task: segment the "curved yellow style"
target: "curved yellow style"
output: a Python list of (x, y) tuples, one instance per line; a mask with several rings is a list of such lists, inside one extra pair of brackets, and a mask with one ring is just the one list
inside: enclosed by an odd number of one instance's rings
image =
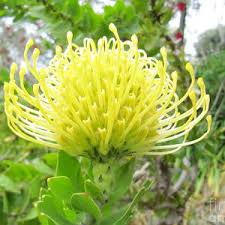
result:
[[(55, 54), (47, 67), (38, 69), (37, 64), (40, 51), (35, 48), (32, 55), (32, 60), (28, 60), (28, 52), (33, 44), (32, 39), (27, 43), (24, 53), (26, 68), (22, 67), (19, 71), (19, 83), (15, 77), (17, 70), (17, 64), (12, 64), (9, 83), (5, 83), (5, 110), (7, 115), (9, 128), (19, 136), (30, 141), (63, 150), (73, 155), (86, 155), (93, 157), (117, 155), (118, 156), (167, 154), (175, 152), (185, 146), (193, 144), (203, 139), (209, 133), (211, 122), (211, 116), (207, 116), (208, 129), (202, 136), (195, 140), (188, 140), (188, 136), (193, 127), (203, 119), (207, 113), (209, 106), (209, 97), (206, 93), (202, 77), (195, 81), (194, 71), (190, 63), (185, 66), (190, 75), (191, 83), (185, 94), (180, 98), (176, 92), (177, 86), (177, 73), (167, 74), (167, 54), (165, 48), (161, 48), (162, 61), (148, 56), (143, 50), (138, 49), (138, 39), (134, 34), (129, 41), (121, 41), (115, 26), (110, 23), (109, 28), (116, 37), (108, 39), (104, 37), (98, 40), (97, 44), (91, 39), (85, 37), (82, 48), (72, 43), (73, 33), (67, 32), (68, 46), (64, 52), (58, 45)], [(27, 91), (24, 84), (24, 77), (28, 70), (37, 81), (33, 86), (33, 94)], [(191, 101), (190, 109), (182, 113), (178, 111), (185, 101)]]

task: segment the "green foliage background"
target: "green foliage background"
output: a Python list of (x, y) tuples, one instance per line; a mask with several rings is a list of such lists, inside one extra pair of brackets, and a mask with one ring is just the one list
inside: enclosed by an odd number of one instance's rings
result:
[[(134, 218), (129, 224), (150, 224), (166, 224), (200, 224), (201, 219), (194, 209), (196, 204), (200, 201), (204, 203), (208, 202), (210, 198), (224, 198), (224, 166), (225, 126), (224, 122), (225, 114), (225, 91), (224, 87), (225, 73), (225, 52), (221, 51), (214, 54), (210, 54), (198, 59), (196, 64), (197, 75), (205, 78), (207, 89), (211, 96), (211, 112), (214, 117), (213, 128), (208, 139), (192, 147), (187, 148), (173, 156), (146, 158), (139, 160), (136, 173), (132, 181), (129, 190), (123, 190), (124, 184), (120, 178), (118, 184), (124, 195), (121, 201), (126, 206), (135, 195), (139, 197), (138, 193), (144, 192), (136, 208), (130, 205)], [(169, 4), (174, 1), (158, 0), (129, 0), (127, 4), (123, 0), (119, 0), (112, 6), (106, 5), (102, 13), (96, 13), (90, 3), (82, 4), (75, 0), (68, 0), (64, 1), (54, 0), (1, 0), (0, 5), (0, 14), (1, 18), (12, 17), (16, 25), (27, 22), (35, 24), (41, 31), (45, 31), (50, 38), (43, 39), (41, 45), (42, 49), (53, 51), (53, 43), (64, 45), (66, 41), (66, 31), (71, 30), (74, 34), (74, 42), (81, 44), (84, 37), (91, 37), (96, 40), (103, 36), (111, 36), (107, 26), (111, 22), (115, 23), (123, 40), (129, 38), (135, 32), (139, 39), (139, 46), (145, 50), (149, 55), (158, 57), (159, 48), (164, 45), (168, 48), (170, 65), (171, 70), (177, 69), (180, 76), (180, 93), (186, 86), (186, 74), (183, 69), (185, 62), (185, 56), (182, 48), (176, 46), (169, 36), (168, 24), (174, 14)], [(54, 194), (58, 195), (57, 182), (69, 185), (67, 179), (70, 175), (58, 171), (58, 175), (65, 177), (59, 179), (49, 178), (55, 175), (57, 160), (56, 152), (23, 140), (17, 137), (8, 129), (4, 113), (3, 96), (3, 83), (8, 80), (8, 69), (4, 64), (0, 70), (0, 225), (7, 225), (50, 225), (54, 223), (39, 214), (35, 205), (39, 198), (40, 188), (42, 193), (47, 192), (49, 197), (46, 201), (51, 201)], [(60, 202), (60, 209), (57, 208), (51, 211), (54, 215), (59, 211), (59, 219), (62, 212), (69, 218), (74, 219), (74, 214)], [(141, 188), (144, 180), (153, 179), (155, 184), (151, 191), (145, 191)], [(98, 209), (94, 205), (91, 210), (82, 208), (86, 213), (98, 217)], [(205, 124), (201, 124), (193, 132), (193, 138), (199, 136)], [(82, 196), (74, 196), (74, 207), (80, 209), (81, 205), (75, 204), (81, 200)], [(90, 176), (87, 171), (81, 171), (85, 178), (82, 182), (88, 183)], [(41, 209), (49, 211), (47, 206), (43, 204)], [(69, 160), (62, 155), (62, 160)], [(174, 54), (178, 49), (180, 54)], [(112, 225), (108, 222), (102, 225)], [(61, 219), (57, 224), (62, 225)], [(208, 211), (204, 207), (203, 212)], [(84, 201), (91, 201), (89, 198)], [(120, 207), (116, 205), (114, 209)], [(85, 164), (89, 162), (81, 162)]]

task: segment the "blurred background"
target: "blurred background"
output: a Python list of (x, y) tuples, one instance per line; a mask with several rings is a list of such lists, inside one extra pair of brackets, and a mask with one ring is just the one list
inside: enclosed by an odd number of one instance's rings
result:
[[(134, 32), (139, 37), (139, 47), (145, 50), (149, 56), (159, 57), (159, 48), (164, 46), (168, 49), (169, 68), (170, 72), (177, 70), (179, 77), (179, 93), (188, 87), (189, 77), (184, 69), (186, 61), (191, 61), (195, 68), (196, 76), (203, 76), (206, 83), (207, 91), (211, 97), (210, 113), (213, 117), (213, 124), (211, 132), (207, 139), (194, 146), (188, 147), (176, 154), (163, 157), (145, 157), (139, 161), (132, 186), (123, 201), (130, 201), (145, 180), (149, 178), (155, 180), (155, 186), (141, 201), (136, 210), (135, 217), (129, 225), (174, 225), (179, 224), (190, 225), (225, 224), (225, 121), (225, 0), (104, 0), (60, 0), (0, 0), (0, 7), (0, 225), (35, 225), (40, 224), (35, 204), (38, 199), (40, 187), (46, 185), (46, 179), (54, 174), (56, 163), (56, 153), (49, 149), (25, 141), (15, 136), (8, 128), (4, 112), (3, 91), (3, 83), (9, 79), (9, 69), (12, 62), (23, 65), (23, 53), (26, 42), (31, 38), (35, 39), (35, 47), (41, 49), (40, 66), (45, 66), (54, 53), (54, 47), (56, 43), (62, 46), (66, 45), (66, 31), (71, 30), (74, 34), (74, 43), (81, 44), (84, 37), (90, 37), (96, 40), (103, 36), (112, 36), (107, 27), (111, 21), (117, 26), (121, 39), (129, 39)], [(205, 128), (205, 124), (200, 124), (191, 134), (193, 139), (199, 136)], [(31, 87), (28, 81), (27, 88)]]

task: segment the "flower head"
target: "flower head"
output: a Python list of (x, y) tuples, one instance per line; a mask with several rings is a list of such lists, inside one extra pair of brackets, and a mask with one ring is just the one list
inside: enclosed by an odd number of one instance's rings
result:
[(183, 33), (179, 31), (175, 33), (175, 39), (178, 40), (183, 40)]
[[(24, 54), (26, 68), (22, 67), (19, 71), (19, 83), (14, 76), (17, 70), (17, 65), (12, 63), (9, 82), (5, 84), (5, 110), (7, 115), (9, 127), (19, 136), (30, 141), (66, 151), (73, 155), (106, 156), (115, 154), (119, 155), (142, 154), (166, 154), (178, 151), (181, 147), (193, 144), (203, 139), (209, 131), (211, 120), (210, 116), (206, 117), (208, 124), (208, 131), (196, 140), (188, 141), (188, 136), (193, 127), (206, 116), (209, 105), (209, 97), (206, 93), (203, 79), (199, 78), (196, 83), (192, 64), (187, 63), (186, 68), (190, 75), (191, 83), (185, 94), (180, 98), (176, 92), (177, 86), (177, 73), (167, 74), (167, 56), (165, 48), (161, 48), (162, 61), (148, 56), (143, 50), (138, 49), (138, 39), (134, 34), (130, 40), (121, 41), (114, 25), (110, 23), (109, 28), (116, 37), (108, 39), (104, 37), (98, 40), (97, 44), (91, 39), (85, 37), (82, 48), (72, 42), (73, 36), (71, 32), (67, 32), (68, 46), (64, 52), (58, 45), (55, 54), (47, 67), (37, 69), (39, 50), (35, 48), (32, 55), (32, 60), (28, 61), (28, 52), (33, 44), (32, 39), (27, 43)], [(33, 86), (33, 93), (29, 93), (24, 84), (24, 77), (27, 69), (37, 81)], [(180, 114), (179, 109), (188, 98), (192, 104), (191, 108)], [(197, 85), (200, 90), (197, 98), (196, 89)]]
[(186, 7), (186, 3), (182, 2), (178, 2), (176, 5), (177, 9), (182, 12), (185, 11)]

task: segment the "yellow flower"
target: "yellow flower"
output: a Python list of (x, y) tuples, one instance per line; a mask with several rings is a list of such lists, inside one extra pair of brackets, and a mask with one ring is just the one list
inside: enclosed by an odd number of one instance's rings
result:
[[(196, 83), (192, 65), (187, 63), (186, 68), (191, 78), (191, 83), (185, 94), (180, 98), (176, 92), (177, 86), (177, 73), (167, 74), (167, 56), (165, 48), (161, 48), (162, 61), (152, 57), (148, 57), (144, 50), (138, 49), (138, 39), (134, 34), (129, 41), (121, 41), (114, 25), (110, 23), (109, 28), (116, 37), (108, 39), (104, 37), (98, 40), (96, 45), (92, 39), (85, 38), (82, 47), (72, 43), (72, 32), (67, 32), (68, 46), (64, 52), (58, 45), (55, 54), (48, 66), (40, 69), (36, 68), (40, 51), (35, 48), (32, 55), (32, 60), (28, 61), (28, 52), (33, 44), (32, 39), (27, 43), (24, 54), (26, 68), (22, 67), (19, 71), (19, 83), (14, 76), (17, 70), (17, 65), (12, 63), (9, 82), (5, 84), (5, 110), (7, 115), (9, 128), (19, 136), (30, 141), (66, 151), (73, 155), (88, 155), (92, 157), (118, 155), (116, 156), (143, 154), (151, 155), (172, 153), (178, 151), (181, 147), (193, 144), (203, 139), (210, 131), (211, 117), (207, 115), (208, 129), (202, 136), (195, 140), (188, 140), (189, 133), (195, 125), (204, 118), (207, 113), (209, 105), (209, 97), (206, 93), (203, 79), (199, 78)], [(36, 81), (34, 85), (32, 95), (27, 91), (24, 84), (24, 77), (26, 73), (26, 69), (32, 74)], [(192, 106), (187, 111), (179, 113), (180, 105), (190, 100)], [(197, 85), (201, 91), (196, 91)]]

